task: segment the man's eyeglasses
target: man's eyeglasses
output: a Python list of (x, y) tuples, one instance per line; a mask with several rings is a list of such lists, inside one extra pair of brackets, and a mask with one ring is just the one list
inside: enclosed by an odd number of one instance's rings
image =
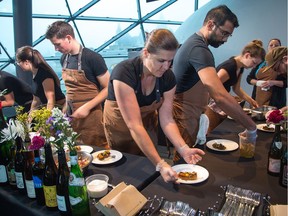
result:
[(226, 37), (231, 37), (232, 35), (233, 34), (223, 29), (218, 25), (214, 22), (215, 26), (219, 29), (221, 34), (223, 35), (221, 36), (225, 38)]

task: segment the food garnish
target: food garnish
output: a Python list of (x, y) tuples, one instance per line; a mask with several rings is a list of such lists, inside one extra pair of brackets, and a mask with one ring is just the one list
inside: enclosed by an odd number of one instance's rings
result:
[(97, 157), (99, 160), (103, 160), (109, 157), (110, 157), (110, 153), (111, 155), (110, 150), (106, 150), (102, 152), (98, 154), (97, 153)]

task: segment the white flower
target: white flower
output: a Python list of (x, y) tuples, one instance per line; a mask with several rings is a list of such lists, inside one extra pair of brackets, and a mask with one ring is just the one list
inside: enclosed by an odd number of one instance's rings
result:
[(7, 125), (7, 128), (2, 129), (1, 134), (1, 138), (0, 142), (8, 141), (12, 139), (16, 139), (17, 137), (21, 137), (24, 142), (25, 138), (25, 134), (24, 129), (20, 121), (12, 119), (10, 119)]

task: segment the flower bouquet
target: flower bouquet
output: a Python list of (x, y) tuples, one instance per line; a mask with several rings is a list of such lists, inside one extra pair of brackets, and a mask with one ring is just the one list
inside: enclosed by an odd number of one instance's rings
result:
[(80, 136), (73, 129), (70, 123), (71, 122), (71, 118), (70, 118), (65, 114), (63, 114), (61, 110), (56, 107), (52, 109), (52, 114), (48, 120), (47, 123), (52, 126), (51, 127), (54, 133), (54, 138), (52, 142), (55, 146), (58, 149), (62, 149), (67, 145), (70, 151), (76, 151), (76, 149), (75, 145), (76, 139)]

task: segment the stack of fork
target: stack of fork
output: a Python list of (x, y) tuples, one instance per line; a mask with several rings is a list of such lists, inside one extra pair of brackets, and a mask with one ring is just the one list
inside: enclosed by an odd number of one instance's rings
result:
[(220, 211), (220, 214), (227, 216), (252, 216), (255, 208), (256, 207), (260, 204), (261, 200), (261, 194), (257, 192), (255, 192), (230, 185), (228, 185), (226, 190), (225, 197), (226, 195), (226, 200)]

